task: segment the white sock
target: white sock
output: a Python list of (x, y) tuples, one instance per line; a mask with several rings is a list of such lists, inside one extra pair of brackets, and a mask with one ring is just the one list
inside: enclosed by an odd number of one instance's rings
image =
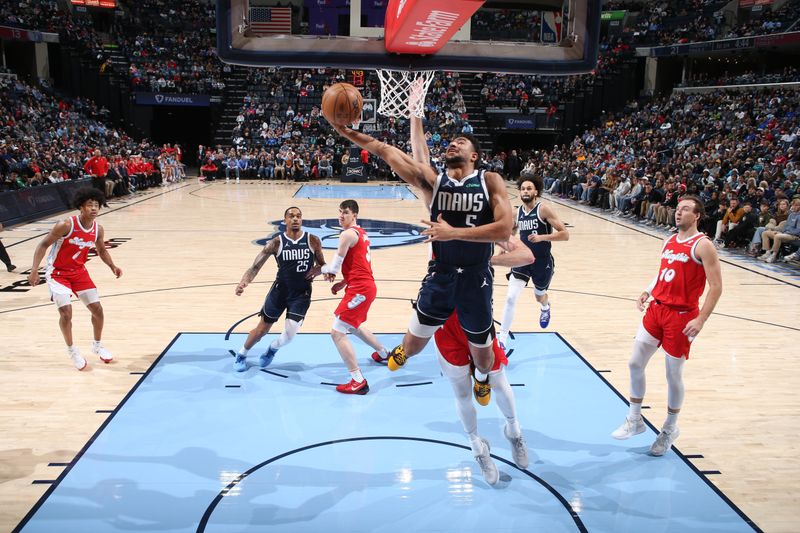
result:
[(549, 302), (546, 304), (540, 304), (541, 309), (542, 311), (546, 311), (550, 309), (550, 305)]
[(500, 330), (497, 334), (498, 341), (504, 345), (505, 345), (508, 337), (508, 331), (504, 331)]
[(381, 358), (386, 359), (388, 356), (388, 352), (385, 347), (382, 347), (377, 350), (377, 352)]
[(474, 455), (481, 455), (484, 450), (484, 446), (482, 441), (477, 433), (469, 434), (470, 445)]
[(485, 382), (489, 375), (482, 372), (477, 368), (475, 368), (474, 373), (474, 375), (475, 379), (481, 382)]
[(94, 340), (92, 345), (93, 349), (95, 349), (100, 348), (102, 344), (100, 340)]
[(642, 403), (630, 402), (629, 418), (634, 419), (641, 417), (641, 413)]
[(247, 349), (243, 346), (239, 349), (238, 354), (240, 356), (247, 356), (249, 349)]
[(359, 383), (360, 383), (366, 380), (365, 379), (362, 374), (359, 368), (355, 370), (350, 372), (350, 374), (353, 380)]
[(78, 350), (74, 345), (70, 345), (68, 346), (67, 347), (68, 353), (72, 354), (73, 353), (77, 353), (78, 351)]
[(674, 429), (676, 426), (678, 415), (679, 413), (668, 412), (668, 414), (663, 426), (664, 429)]

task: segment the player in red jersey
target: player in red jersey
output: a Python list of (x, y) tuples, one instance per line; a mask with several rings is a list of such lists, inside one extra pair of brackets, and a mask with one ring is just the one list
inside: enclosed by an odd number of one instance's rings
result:
[[(490, 443), (478, 434), (477, 412), (472, 402), (473, 388), (472, 378), (473, 366), (467, 338), (454, 312), (440, 329), (435, 332), (434, 341), (439, 352), (439, 360), (442, 372), (449, 380), (454, 392), (457, 411), (468, 438), (476, 461), (479, 465), (485, 480), (491, 485), (497, 484), (500, 475), (490, 455)], [(487, 379), (494, 393), (497, 405), (505, 418), (504, 434), (511, 444), (512, 454), (515, 464), (520, 468), (528, 468), (528, 450), (517, 418), (515, 399), (505, 371), (508, 360), (496, 337), (493, 341), (494, 362)], [(535, 261), (532, 251), (513, 235), (509, 243), (498, 243), (501, 253), (490, 258), (492, 266), (500, 266), (512, 268), (531, 264)]]
[(320, 272), (332, 280), (341, 268), (344, 280), (331, 287), (334, 294), (346, 287), (345, 293), (335, 312), (335, 318), (331, 333), (332, 338), (351, 375), (350, 382), (336, 386), (336, 391), (347, 394), (366, 394), (369, 390), (367, 382), (360, 370), (353, 347), (346, 335), (351, 333), (373, 348), (383, 357), (387, 357), (387, 350), (363, 324), (366, 320), (368, 311), (376, 296), (377, 291), (372, 271), (368, 235), (357, 223), (359, 208), (355, 200), (344, 200), (339, 207), (339, 222), (343, 230), (339, 236), (338, 250), (331, 263), (324, 265)]
[[(646, 430), (641, 414), (641, 409), (646, 386), (645, 367), (660, 345), (664, 349), (668, 387), (668, 414), (660, 433), (650, 449), (652, 455), (663, 456), (680, 433), (676, 423), (684, 397), (683, 366), (689, 355), (692, 341), (699, 334), (721, 296), (722, 286), (720, 263), (715, 247), (709, 239), (698, 230), (698, 223), (704, 211), (702, 202), (696, 196), (683, 196), (678, 204), (674, 218), (679, 232), (666, 240), (662, 249), (659, 273), (648, 288), (639, 297), (636, 304), (639, 311), (644, 311), (648, 299), (653, 298), (635, 338), (632, 356), (629, 362), (631, 378), (630, 411), (625, 421), (612, 435), (615, 439), (626, 439)], [(699, 301), (707, 281), (710, 289), (700, 310)]]
[(104, 228), (96, 222), (100, 207), (105, 201), (103, 193), (93, 188), (81, 188), (74, 193), (73, 204), (80, 213), (56, 224), (50, 232), (36, 247), (31, 270), (28, 280), (32, 287), (40, 283), (39, 266), (48, 249), (52, 246), (48, 259), (45, 277), (52, 301), (56, 304), (60, 316), (59, 325), (68, 349), (68, 354), (77, 369), (83, 371), (87, 363), (73, 343), (72, 328), (72, 309), (70, 297), (73, 293), (86, 305), (92, 316), (94, 339), (92, 350), (105, 364), (111, 362), (113, 357), (101, 343), (104, 316), (98, 292), (85, 266), (90, 248), (96, 248), (98, 257), (110, 268), (118, 279), (123, 271), (115, 265), (104, 243)]

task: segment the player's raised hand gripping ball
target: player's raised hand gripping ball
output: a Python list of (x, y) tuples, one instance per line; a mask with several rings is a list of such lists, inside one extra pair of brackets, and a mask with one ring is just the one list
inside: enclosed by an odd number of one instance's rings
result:
[(363, 98), (359, 91), (353, 85), (346, 83), (336, 83), (324, 91), (322, 98), (322, 114), (330, 123), (338, 125), (347, 126), (359, 122), (361, 118), (363, 103)]

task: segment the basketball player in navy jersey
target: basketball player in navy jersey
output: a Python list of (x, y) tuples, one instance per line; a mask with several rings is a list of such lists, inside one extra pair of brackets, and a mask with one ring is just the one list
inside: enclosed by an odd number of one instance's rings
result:
[(430, 210), (430, 220), (422, 220), (429, 227), (423, 232), (432, 244), (433, 256), (419, 292), (416, 307), (402, 344), (393, 349), (387, 361), (390, 370), (396, 370), (405, 364), (407, 359), (421, 351), (438, 328), (457, 310), (460, 325), (468, 339), (470, 353), (475, 366), (474, 377), (474, 392), (479, 403), (485, 405), (489, 402), (490, 390), (488, 375), (494, 364), (493, 342), (495, 337), (492, 314), (493, 275), (489, 265), (495, 241), (509, 241), (513, 224), (509, 202), (502, 177), (496, 173), (475, 169), (481, 155), (479, 143), (471, 135), (461, 135), (451, 141), (445, 155), (446, 170), (439, 174), (427, 163), (419, 162), (399, 149), (344, 126), (333, 124), (336, 131), (356, 144), (384, 160), (404, 181), (420, 189)]
[(275, 256), (278, 267), (276, 278), (259, 313), (260, 320), (258, 325), (250, 331), (246, 340), (236, 355), (234, 370), (240, 372), (247, 370), (246, 358), (248, 351), (266, 335), (277, 320), (286, 311), (285, 327), (283, 333), (271, 343), (266, 352), (260, 356), (259, 361), (261, 368), (267, 367), (272, 361), (278, 349), (290, 342), (298, 332), (310, 304), (313, 277), (319, 274), (325, 260), (319, 238), (302, 230), (302, 213), (298, 207), (289, 207), (284, 214), (285, 231), (271, 239), (257, 256), (252, 266), (246, 270), (235, 290), (236, 296), (241, 295), (246, 287), (251, 283), (270, 256)]
[(520, 240), (530, 248), (534, 256), (534, 262), (525, 266), (511, 269), (507, 277), (509, 281), (507, 298), (501, 326), (498, 335), (500, 341), (504, 346), (513, 321), (518, 297), (529, 281), (533, 284), (535, 297), (541, 307), (539, 322), (542, 328), (546, 328), (550, 321), (550, 306), (547, 292), (556, 266), (551, 251), (551, 241), (569, 241), (569, 233), (551, 205), (541, 202), (541, 192), (543, 188), (543, 178), (532, 173), (524, 172), (518, 181), (518, 187), (522, 204), (516, 211), (514, 230), (519, 232)]

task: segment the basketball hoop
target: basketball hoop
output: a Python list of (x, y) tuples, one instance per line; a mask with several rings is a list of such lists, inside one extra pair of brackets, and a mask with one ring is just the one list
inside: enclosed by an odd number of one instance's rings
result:
[(408, 118), (413, 117), (424, 118), (425, 96), (435, 73), (434, 71), (421, 71), (415, 72), (378, 69), (377, 72), (380, 80), (381, 90), (381, 98), (377, 112), (385, 116), (401, 118)]

